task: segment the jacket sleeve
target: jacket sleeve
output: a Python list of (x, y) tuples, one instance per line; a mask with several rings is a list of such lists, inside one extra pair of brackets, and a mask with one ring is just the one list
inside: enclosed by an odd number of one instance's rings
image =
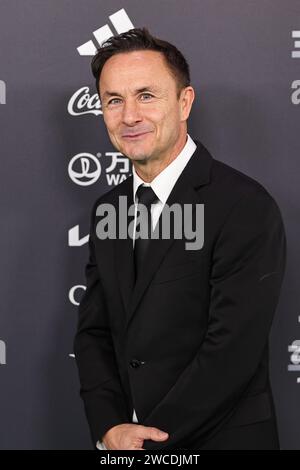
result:
[(73, 344), (76, 363), (78, 368), (80, 383), (80, 396), (83, 400), (86, 414), (94, 446), (113, 425), (130, 422), (127, 410), (124, 392), (121, 385), (110, 328), (109, 321), (102, 284), (98, 272), (95, 254), (95, 230), (94, 223), (97, 200), (92, 209), (89, 238), (89, 258), (85, 268), (86, 289), (78, 308), (78, 322)]
[(143, 447), (147, 449), (172, 448), (197, 432), (197, 441), (205, 443), (230, 415), (245, 391), (256, 371), (266, 346), (278, 300), (286, 262), (286, 238), (282, 218), (277, 204), (267, 191), (259, 189), (252, 194), (245, 194), (232, 208), (222, 228), (214, 246), (210, 282), (210, 302), (208, 316), (208, 326), (205, 337), (193, 359), (184, 370), (169, 391), (145, 419), (142, 424), (148, 426), (154, 426), (169, 433), (169, 439), (160, 443), (145, 439)]

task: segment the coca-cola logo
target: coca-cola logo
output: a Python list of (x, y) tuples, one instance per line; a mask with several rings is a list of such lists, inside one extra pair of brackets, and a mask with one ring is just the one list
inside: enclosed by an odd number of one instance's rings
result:
[(70, 99), (68, 103), (68, 111), (70, 115), (75, 116), (87, 114), (92, 114), (96, 115), (103, 114), (101, 109), (101, 105), (98, 93), (91, 95), (90, 91), (88, 86), (84, 86), (75, 92)]

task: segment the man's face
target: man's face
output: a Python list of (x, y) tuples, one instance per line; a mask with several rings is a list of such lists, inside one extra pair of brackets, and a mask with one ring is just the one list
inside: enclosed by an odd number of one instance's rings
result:
[(106, 62), (101, 72), (99, 84), (101, 101), (104, 121), (113, 146), (133, 161), (160, 160), (175, 146), (180, 136), (186, 133), (186, 120), (191, 106), (183, 105), (182, 97), (178, 100), (177, 95), (176, 82), (164, 61), (163, 55), (156, 51), (141, 51), (115, 54)]

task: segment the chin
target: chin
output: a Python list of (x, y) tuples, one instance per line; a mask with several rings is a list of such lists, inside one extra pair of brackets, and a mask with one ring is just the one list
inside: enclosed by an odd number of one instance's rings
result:
[(138, 149), (138, 148), (135, 149), (131, 147), (132, 148), (129, 147), (127, 152), (126, 146), (124, 150), (126, 156), (132, 160), (137, 160), (139, 161), (146, 160), (148, 159), (150, 154), (149, 150)]
[(142, 154), (143, 155), (139, 154), (135, 155), (128, 154), (127, 157), (132, 161), (138, 161), (140, 162), (148, 160), (148, 155)]

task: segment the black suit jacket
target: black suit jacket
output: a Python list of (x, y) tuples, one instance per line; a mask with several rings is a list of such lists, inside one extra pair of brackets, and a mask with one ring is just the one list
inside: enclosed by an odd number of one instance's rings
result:
[(272, 197), (263, 186), (253, 179), (214, 158), (197, 139), (197, 148), (176, 183), (168, 199), (167, 204), (204, 204), (204, 246), (199, 250), (185, 250), (186, 239), (152, 239), (146, 257), (142, 274), (134, 285), (132, 238), (99, 240), (95, 231), (99, 218), (95, 213), (99, 204), (110, 203), (118, 210), (119, 196), (128, 196), (128, 205), (133, 202), (132, 176), (99, 198), (92, 207), (89, 246), (89, 258), (86, 268), (87, 287), (79, 308), (78, 326), (74, 340), (74, 351), (80, 378), (80, 395), (83, 400), (94, 446), (113, 425), (131, 422), (134, 407), (140, 424), (157, 427), (169, 433), (169, 440), (162, 442), (144, 441), (144, 449), (201, 448), (279, 448), (274, 406), (269, 377), (268, 350), (268, 338), (279, 296), (285, 266), (286, 252), (286, 238), (280, 210)]

